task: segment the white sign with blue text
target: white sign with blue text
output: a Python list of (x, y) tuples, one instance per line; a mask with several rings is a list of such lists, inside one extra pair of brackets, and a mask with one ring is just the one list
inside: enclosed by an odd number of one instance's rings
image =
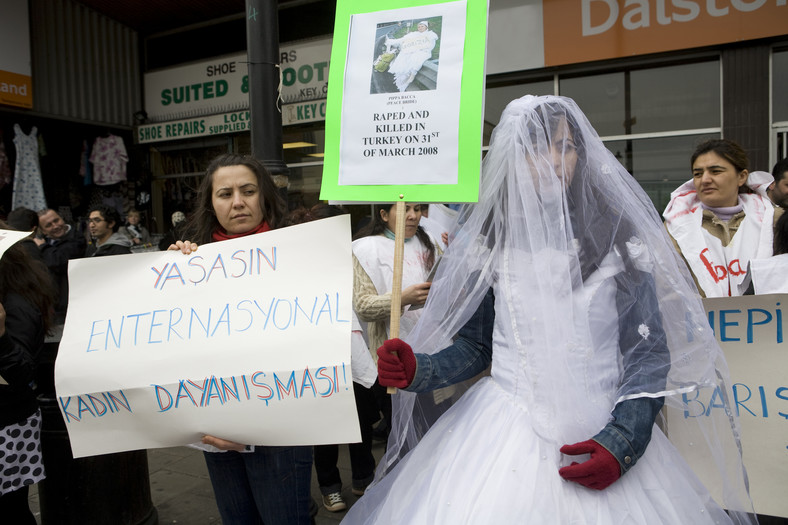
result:
[(350, 366), (352, 266), (349, 217), (341, 216), (202, 246), (190, 255), (169, 251), (75, 260), (69, 264), (70, 297), (68, 314), (56, 364), (56, 391), (75, 457), (139, 449), (174, 446), (197, 442), (205, 434), (251, 445), (306, 445), (360, 441)]
[(736, 414), (740, 421), (742, 454), (749, 481), (750, 494), (757, 514), (788, 517), (788, 501), (785, 497), (785, 489), (788, 484), (788, 345), (785, 340), (788, 335), (788, 294), (768, 294), (762, 295), (703, 299), (709, 322), (723, 351), (730, 370), (731, 382), (727, 392), (707, 388), (683, 394), (684, 410), (668, 409), (668, 435), (718, 501), (722, 492), (717, 472), (708, 462), (710, 458), (699, 456), (691, 445), (701, 437), (677, 435), (670, 430), (682, 427), (670, 422), (688, 418), (715, 418), (723, 425), (727, 425), (729, 411)]

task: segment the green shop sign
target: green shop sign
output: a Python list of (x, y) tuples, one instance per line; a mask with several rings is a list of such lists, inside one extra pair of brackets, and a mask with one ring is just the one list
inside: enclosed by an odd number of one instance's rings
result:
[(250, 114), (248, 110), (222, 114), (139, 126), (136, 129), (136, 143), (141, 144), (183, 139), (248, 131), (250, 127)]

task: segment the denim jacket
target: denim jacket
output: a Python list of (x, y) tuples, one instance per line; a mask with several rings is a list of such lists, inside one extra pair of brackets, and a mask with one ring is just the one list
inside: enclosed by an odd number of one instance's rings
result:
[[(425, 392), (451, 385), (471, 378), (485, 370), (492, 361), (492, 337), (495, 314), (493, 292), (490, 288), (475, 313), (461, 329), (452, 345), (433, 355), (416, 354), (417, 367), (412, 383), (406, 390), (414, 392)], [(650, 440), (655, 419), (664, 402), (664, 398), (641, 397), (620, 402), (613, 409), (609, 423), (592, 438), (615, 456), (620, 465), (622, 475), (635, 465), (644, 452)], [(619, 306), (621, 335), (620, 345), (635, 344), (637, 339), (636, 328), (639, 323), (633, 318), (649, 308), (657, 308), (653, 284), (649, 281), (635, 308), (623, 308)], [(663, 335), (661, 325), (652, 329), (652, 334)], [(657, 358), (664, 359), (667, 355), (667, 346), (664, 354)], [(625, 378), (627, 373), (625, 362)], [(655, 334), (654, 329), (661, 333)]]

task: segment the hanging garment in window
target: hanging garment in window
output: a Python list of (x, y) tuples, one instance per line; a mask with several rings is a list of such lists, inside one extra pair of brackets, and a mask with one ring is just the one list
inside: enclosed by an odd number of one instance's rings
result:
[(106, 137), (96, 137), (90, 156), (90, 160), (93, 164), (93, 182), (97, 185), (109, 185), (127, 180), (126, 167), (128, 160), (127, 152), (122, 138), (111, 134)]
[(39, 162), (39, 146), (37, 138), (37, 127), (32, 127), (30, 134), (26, 135), (18, 124), (14, 125), (15, 136), (13, 140), (17, 152), (12, 199), (12, 209), (25, 207), (35, 211), (39, 211), (47, 208), (43, 187)]

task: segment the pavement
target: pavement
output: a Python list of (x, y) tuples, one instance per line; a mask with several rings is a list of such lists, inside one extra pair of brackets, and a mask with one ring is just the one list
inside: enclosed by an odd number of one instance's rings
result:
[[(204, 459), (201, 451), (187, 447), (176, 447), (148, 450), (149, 473), (152, 502), (158, 513), (158, 524), (163, 525), (175, 524), (184, 525), (218, 525), (222, 523), (218, 512)], [(321, 496), (313, 467), (312, 482), (312, 495), (318, 505), (319, 510), (315, 520), (316, 525), (337, 525), (347, 512), (329, 512), (322, 505)], [(344, 484), (342, 494), (349, 508), (359, 499), (352, 494), (350, 485), (351, 473), (347, 446), (340, 446), (338, 466)], [(37, 488), (33, 486), (30, 491), (29, 503), (39, 525), (41, 521)], [(381, 442), (374, 442), (373, 453), (378, 461), (383, 454), (385, 445)]]

